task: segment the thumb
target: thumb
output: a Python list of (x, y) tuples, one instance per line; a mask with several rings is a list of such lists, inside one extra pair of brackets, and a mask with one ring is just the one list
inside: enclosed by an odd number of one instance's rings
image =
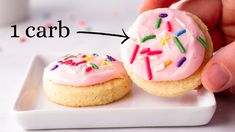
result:
[(232, 42), (232, 43), (222, 48), (218, 51), (216, 53), (213, 57), (207, 64), (204, 69), (202, 73), (202, 83), (204, 86), (206, 88), (211, 91), (215, 92), (219, 92), (229, 88), (235, 85), (235, 42)]

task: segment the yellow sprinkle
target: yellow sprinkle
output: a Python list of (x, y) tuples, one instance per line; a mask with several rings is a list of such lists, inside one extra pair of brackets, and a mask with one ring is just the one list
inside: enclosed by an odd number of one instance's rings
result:
[(168, 60), (164, 62), (165, 67), (169, 66), (172, 62), (171, 60)]
[(107, 61), (103, 61), (101, 64), (101, 66), (107, 65), (111, 63)]
[(84, 60), (89, 61), (90, 61), (94, 58), (92, 57), (85, 57)]
[(161, 42), (161, 45), (164, 46), (166, 41), (168, 41), (170, 38), (170, 36), (168, 35), (164, 37)]

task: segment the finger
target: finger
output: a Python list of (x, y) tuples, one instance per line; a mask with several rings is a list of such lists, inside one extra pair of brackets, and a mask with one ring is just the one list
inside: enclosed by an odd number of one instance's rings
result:
[(219, 92), (229, 88), (235, 85), (235, 60), (234, 62), (235, 54), (235, 42), (234, 42), (230, 44), (216, 52), (216, 53), (213, 57), (207, 64), (204, 69), (202, 73), (202, 83), (204, 86), (206, 88), (211, 91), (215, 92)]
[(141, 13), (145, 11), (157, 8), (160, 8), (169, 7), (171, 4), (176, 2), (180, 0), (144, 0), (143, 6), (142, 4), (139, 8), (139, 12)]
[(222, 5), (221, 0), (186, 0), (184, 1), (178, 2), (172, 5), (170, 8), (180, 9), (181, 10), (185, 10), (192, 13), (196, 15), (200, 18), (202, 19), (202, 20), (208, 27), (210, 29), (216, 26), (216, 24), (218, 24), (220, 19), (222, 8), (221, 9)]

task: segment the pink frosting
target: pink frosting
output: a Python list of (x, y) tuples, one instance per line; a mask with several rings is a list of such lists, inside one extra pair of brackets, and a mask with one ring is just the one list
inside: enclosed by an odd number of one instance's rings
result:
[[(165, 81), (180, 80), (188, 77), (194, 73), (200, 66), (203, 62), (205, 53), (205, 49), (202, 44), (198, 41), (197, 37), (201, 37), (205, 41), (205, 37), (204, 35), (198, 26), (190, 16), (188, 16), (186, 12), (172, 9), (162, 8), (145, 12), (140, 15), (131, 27), (128, 32), (129, 40), (121, 46), (121, 55), (124, 63), (127, 68), (131, 70), (134, 74), (146, 80), (155, 81)], [(173, 37), (177, 36), (177, 32), (182, 30), (186, 30), (186, 32), (177, 37), (182, 44), (185, 49), (185, 53), (182, 53), (178, 47), (173, 39)], [(143, 48), (150, 48), (150, 51), (155, 51), (157, 50), (163, 52), (153, 55), (149, 55), (148, 52), (142, 54), (140, 53)], [(139, 48), (132, 64), (130, 61), (133, 56), (134, 51), (136, 44)], [(141, 42), (144, 37), (149, 35), (156, 35), (156, 38), (151, 39)], [(149, 70), (146, 65), (146, 57), (149, 57), (150, 66)], [(161, 23), (158, 29), (155, 27), (157, 22), (161, 17)], [(184, 57), (187, 59), (179, 66), (179, 61)], [(161, 44), (163, 39), (167, 36), (169, 36), (169, 40), (168, 38), (163, 45)], [(148, 70), (152, 71), (150, 76), (150, 74)]]
[(110, 56), (99, 56), (96, 54), (76, 54), (65, 57), (63, 57), (57, 61), (54, 62), (47, 66), (44, 70), (44, 79), (53, 81), (54, 82), (60, 84), (68, 85), (73, 86), (88, 86), (90, 85), (102, 83), (116, 78), (122, 78), (127, 75), (124, 69), (123, 64), (119, 61)]

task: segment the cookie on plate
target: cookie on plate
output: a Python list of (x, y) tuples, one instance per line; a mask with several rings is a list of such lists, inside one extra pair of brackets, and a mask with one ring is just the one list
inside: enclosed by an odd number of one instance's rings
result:
[(44, 69), (43, 82), (43, 87), (45, 92), (47, 96), (51, 101), (62, 105), (75, 107), (88, 106), (92, 106), (106, 104), (120, 99), (126, 95), (130, 90), (132, 84), (124, 68), (122, 63), (109, 55), (101, 56), (95, 53), (93, 54), (86, 53), (88, 54), (75, 54), (63, 57), (50, 64)]

